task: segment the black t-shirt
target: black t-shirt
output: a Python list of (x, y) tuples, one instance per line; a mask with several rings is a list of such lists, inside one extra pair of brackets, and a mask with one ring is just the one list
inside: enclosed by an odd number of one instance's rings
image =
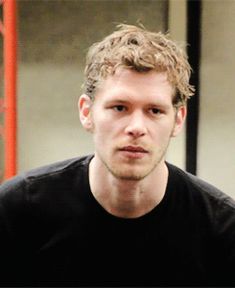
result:
[(92, 155), (68, 160), (32, 170), (15, 177), (0, 186), (0, 286), (153, 286), (235, 286), (235, 202), (216, 188), (168, 163), (169, 174), (166, 192), (162, 201), (152, 211), (141, 217), (133, 219), (127, 219), (116, 217), (108, 213), (100, 206), (91, 193), (88, 178), (88, 168)]

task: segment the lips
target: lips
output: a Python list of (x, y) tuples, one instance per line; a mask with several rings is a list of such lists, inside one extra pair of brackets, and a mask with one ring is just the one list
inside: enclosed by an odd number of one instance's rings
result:
[(140, 146), (129, 145), (120, 148), (119, 151), (124, 159), (133, 160), (139, 160), (143, 159), (147, 155), (148, 151), (144, 149), (144, 148)]
[(126, 146), (121, 148), (120, 151), (123, 151), (135, 153), (148, 153), (148, 151), (147, 151), (143, 148), (139, 146), (133, 146), (129, 145), (131, 146)]

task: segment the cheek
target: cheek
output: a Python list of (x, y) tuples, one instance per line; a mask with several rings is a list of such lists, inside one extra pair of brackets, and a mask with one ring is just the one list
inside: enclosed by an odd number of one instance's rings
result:
[(99, 145), (105, 145), (105, 144), (110, 138), (112, 131), (112, 124), (110, 123), (106, 120), (101, 117), (100, 116), (98, 121), (98, 119), (94, 122), (94, 126), (93, 133), (94, 139), (96, 143), (99, 143)]
[(156, 138), (159, 141), (163, 142), (164, 140), (168, 141), (172, 134), (174, 129), (174, 122), (162, 122), (164, 123), (159, 123), (159, 125), (155, 125), (152, 129), (155, 140)]
[(105, 115), (105, 113), (101, 111), (98, 116), (97, 114), (93, 115), (94, 131), (94, 133), (96, 133), (100, 135), (105, 135), (108, 137), (110, 137), (115, 134), (122, 128), (119, 127), (123, 126), (120, 122), (122, 121), (118, 120), (111, 119)]

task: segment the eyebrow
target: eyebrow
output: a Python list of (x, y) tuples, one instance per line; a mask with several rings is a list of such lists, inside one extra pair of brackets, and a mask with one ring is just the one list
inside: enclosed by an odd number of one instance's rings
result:
[(107, 100), (106, 104), (109, 104), (110, 102), (110, 104), (118, 102), (119, 103), (128, 104), (126, 103), (131, 103), (131, 101), (120, 99), (113, 99), (111, 100)]
[[(108, 101), (104, 104), (108, 105), (117, 103), (118, 104), (124, 104), (122, 105), (127, 104), (125, 105), (129, 104), (132, 104), (132, 101), (120, 99), (121, 98), (116, 98), (118, 99), (106, 100)], [(163, 104), (159, 103), (150, 102), (143, 106), (153, 107), (157, 107), (161, 108), (170, 109), (170, 106), (168, 105)]]

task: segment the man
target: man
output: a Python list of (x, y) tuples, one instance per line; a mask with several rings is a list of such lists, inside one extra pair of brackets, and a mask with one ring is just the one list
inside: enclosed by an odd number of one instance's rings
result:
[(214, 187), (172, 165), (165, 161), (165, 156), (170, 139), (179, 134), (185, 121), (187, 99), (193, 95), (193, 88), (189, 83), (191, 68), (183, 51), (166, 35), (151, 32), (141, 28), (129, 25), (120, 25), (117, 30), (100, 42), (93, 45), (88, 52), (85, 73), (84, 93), (79, 100), (80, 120), (85, 129), (93, 134), (95, 150), (93, 155), (67, 160), (21, 174), (1, 185), (0, 192), (0, 203), (1, 281), (3, 285), (26, 286), (170, 286), (205, 286), (216, 285), (231, 286), (235, 285), (235, 204), (233, 200)]

